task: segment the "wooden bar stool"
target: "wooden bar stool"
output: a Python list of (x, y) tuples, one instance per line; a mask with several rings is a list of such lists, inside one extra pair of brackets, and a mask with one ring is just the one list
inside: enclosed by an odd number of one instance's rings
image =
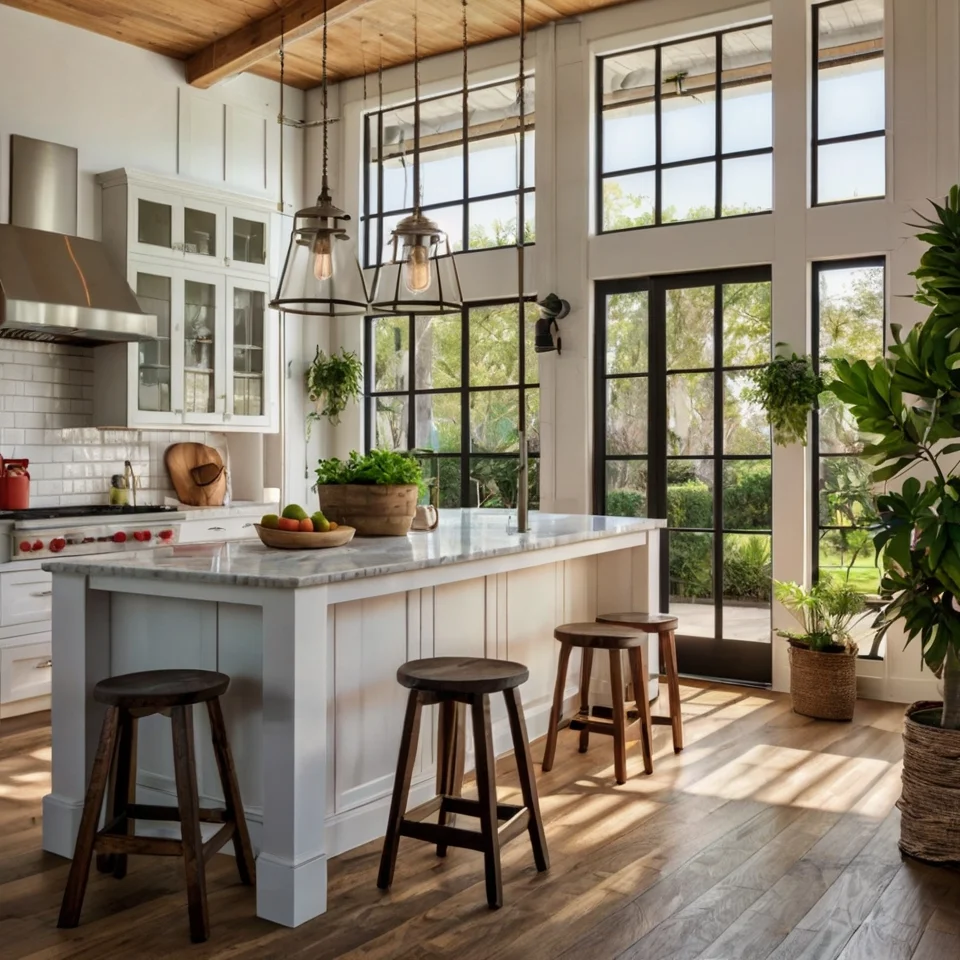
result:
[(607, 614), (596, 617), (598, 623), (619, 625), (631, 629), (640, 630), (648, 634), (657, 633), (659, 641), (659, 659), (667, 679), (669, 699), (669, 717), (653, 716), (653, 724), (671, 725), (675, 753), (683, 751), (683, 734), (675, 633), (678, 623), (677, 618), (659, 613), (632, 612)]
[[(98, 851), (98, 869), (122, 879), (126, 872), (128, 854), (183, 856), (185, 867), (191, 940), (202, 943), (210, 936), (205, 880), (205, 862), (232, 838), (241, 882), (251, 885), (255, 883), (255, 864), (219, 700), (228, 687), (230, 678), (218, 672), (195, 670), (159, 670), (115, 676), (97, 683), (93, 693), (95, 700), (108, 705), (86, 796), (73, 859), (57, 925), (70, 928), (78, 926), (94, 850)], [(178, 803), (176, 807), (135, 803), (137, 719), (156, 713), (171, 717), (174, 764)], [(206, 702), (217, 764), (225, 800), (224, 809), (200, 808), (197, 788), (192, 705)], [(175, 821), (181, 822), (181, 839), (135, 836), (136, 819)], [(213, 837), (204, 844), (201, 839), (200, 822), (223, 824)], [(109, 779), (110, 785), (104, 828), (97, 827)]]
[[(612, 735), (614, 740), (615, 781), (622, 785), (626, 780), (626, 742), (637, 727), (642, 750), (645, 773), (653, 773), (651, 712), (647, 694), (648, 660), (646, 634), (640, 630), (591, 622), (560, 625), (555, 631), (555, 637), (561, 644), (556, 685), (541, 770), (546, 772), (552, 769), (562, 711), (568, 664), (574, 646), (582, 648), (582, 661), (579, 710), (570, 723), (580, 730), (579, 750), (582, 754), (588, 747), (590, 732)], [(591, 717), (589, 702), (589, 688), (594, 650), (608, 650), (609, 656), (611, 692), (613, 702), (611, 719)], [(625, 705), (621, 655), (622, 650), (627, 650), (636, 700), (638, 722), (628, 725)]]
[[(410, 690), (398, 758), (397, 772), (378, 876), (378, 887), (386, 891), (392, 883), (401, 835), (437, 845), (438, 856), (444, 856), (449, 845), (483, 852), (487, 900), (490, 908), (499, 908), (503, 902), (499, 846), (527, 830), (538, 871), (547, 871), (549, 864), (525, 722), (518, 687), (528, 679), (529, 670), (521, 664), (502, 660), (453, 657), (441, 657), (408, 662), (398, 669), (398, 682)], [(405, 812), (416, 756), (422, 706), (440, 703), (438, 797), (419, 812), (425, 816), (438, 809), (440, 815), (436, 824), (406, 819)], [(523, 805), (498, 803), (489, 695), (500, 692), (504, 695), (512, 735)], [(463, 772), (463, 704), (471, 708), (475, 746), (478, 801), (460, 797)], [(480, 819), (480, 831), (464, 829), (447, 822), (448, 816), (460, 814)]]

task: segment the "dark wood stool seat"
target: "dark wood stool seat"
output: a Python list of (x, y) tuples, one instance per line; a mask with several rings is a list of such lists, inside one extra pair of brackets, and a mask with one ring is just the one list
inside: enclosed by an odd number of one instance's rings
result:
[(653, 716), (653, 724), (671, 725), (675, 754), (683, 750), (683, 733), (676, 645), (677, 618), (666, 614), (643, 612), (628, 612), (604, 614), (597, 617), (597, 623), (605, 625), (618, 625), (626, 628), (640, 630), (650, 634), (657, 633), (659, 640), (659, 660), (662, 672), (666, 675), (669, 699), (669, 717)]
[[(200, 943), (210, 936), (205, 879), (205, 862), (232, 839), (241, 882), (252, 885), (255, 881), (255, 864), (219, 699), (229, 686), (230, 678), (222, 673), (196, 670), (162, 670), (116, 676), (100, 682), (94, 687), (94, 698), (107, 706), (57, 926), (76, 927), (79, 923), (93, 852), (97, 851), (97, 869), (121, 879), (126, 874), (128, 854), (184, 857), (191, 939)], [(177, 806), (138, 804), (135, 799), (137, 769), (136, 748), (138, 719), (158, 712), (171, 717)], [(224, 808), (200, 808), (198, 797), (192, 707), (200, 702), (206, 704), (217, 765), (225, 800)], [(181, 839), (136, 836), (134, 823), (139, 819), (181, 822)], [(217, 823), (221, 826), (207, 842), (201, 840), (200, 823)], [(97, 830), (105, 794), (107, 798), (104, 828)]]
[(198, 670), (173, 669), (141, 672), (121, 675), (100, 681), (95, 685), (93, 693), (94, 699), (105, 704), (129, 709), (150, 708), (154, 712), (173, 707), (190, 705), (208, 701), (223, 695), (229, 686), (230, 678), (226, 675), (218, 672)]
[[(443, 657), (412, 661), (398, 668), (397, 681), (410, 690), (400, 745), (396, 777), (378, 877), (378, 888), (386, 890), (392, 883), (401, 835), (435, 844), (438, 856), (445, 856), (449, 846), (473, 849), (484, 854), (487, 902), (492, 909), (503, 905), (499, 846), (526, 830), (530, 839), (538, 872), (547, 870), (549, 864), (525, 722), (518, 688), (530, 675), (523, 664), (490, 659)], [(416, 756), (422, 707), (439, 703), (437, 797), (417, 812), (422, 817), (438, 811), (438, 823), (407, 819), (405, 813)], [(498, 803), (489, 694), (504, 694), (520, 782), (523, 805)], [(470, 706), (475, 745), (478, 800), (462, 798), (465, 739), (465, 707)], [(480, 820), (479, 832), (454, 825), (456, 815), (474, 817)]]
[[(648, 667), (647, 632), (641, 629), (592, 621), (558, 626), (554, 634), (561, 646), (553, 701), (541, 769), (546, 772), (552, 769), (555, 756), (558, 732), (561, 722), (568, 665), (574, 647), (582, 648), (582, 659), (579, 709), (570, 722), (571, 727), (580, 731), (579, 751), (587, 752), (590, 732), (613, 736), (614, 742), (614, 762), (616, 783), (621, 784), (626, 781), (626, 741), (631, 738), (640, 740), (645, 772), (652, 773), (652, 721), (647, 689)], [(589, 690), (594, 650), (607, 650), (609, 657), (612, 715), (609, 719), (592, 715), (589, 703)], [(635, 722), (629, 724), (624, 701), (624, 686), (621, 652), (626, 651), (631, 673), (638, 718)]]

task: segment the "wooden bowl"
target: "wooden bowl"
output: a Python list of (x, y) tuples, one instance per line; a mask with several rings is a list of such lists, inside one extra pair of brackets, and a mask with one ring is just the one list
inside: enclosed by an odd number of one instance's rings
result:
[(352, 540), (356, 531), (352, 526), (341, 526), (334, 530), (327, 532), (312, 532), (290, 531), (266, 528), (256, 523), (255, 528), (262, 543), (268, 547), (291, 550), (332, 548), (344, 545)]

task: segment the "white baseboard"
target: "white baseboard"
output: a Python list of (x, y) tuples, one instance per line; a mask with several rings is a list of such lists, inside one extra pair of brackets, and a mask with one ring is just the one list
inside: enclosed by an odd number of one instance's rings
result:
[(33, 713), (51, 710), (51, 696), (47, 694), (41, 696), (0, 704), (0, 720), (16, 717)]

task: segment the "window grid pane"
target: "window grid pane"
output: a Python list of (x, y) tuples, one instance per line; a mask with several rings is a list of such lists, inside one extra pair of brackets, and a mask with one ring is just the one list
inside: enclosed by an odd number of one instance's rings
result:
[(600, 232), (767, 212), (772, 209), (772, 28), (768, 22), (599, 58), (598, 95), (599, 180), (597, 202)]

